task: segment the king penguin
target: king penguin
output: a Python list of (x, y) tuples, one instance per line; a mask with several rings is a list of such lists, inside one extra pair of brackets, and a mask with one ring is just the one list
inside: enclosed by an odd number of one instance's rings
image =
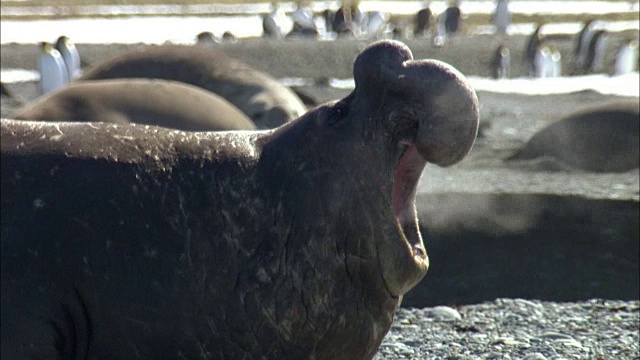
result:
[(562, 75), (562, 57), (560, 52), (555, 44), (552, 44), (548, 47), (550, 48), (551, 62), (551, 67), (550, 76), (553, 77), (561, 77)]
[(584, 66), (584, 73), (596, 73), (601, 71), (603, 67), (606, 46), (607, 44), (607, 34), (605, 30), (597, 30), (593, 35), (589, 44), (587, 53), (586, 62)]
[(37, 68), (40, 74), (40, 94), (43, 95), (61, 87), (68, 83), (69, 76), (62, 56), (58, 50), (56, 50), (52, 44), (47, 42), (40, 42), (40, 53), (37, 62)]
[(442, 14), (444, 18), (444, 25), (447, 35), (452, 35), (458, 32), (461, 28), (461, 14), (460, 6), (461, 0), (449, 0), (449, 4), (444, 13)]
[(492, 75), (494, 79), (505, 79), (510, 77), (511, 57), (509, 48), (503, 44), (498, 47), (495, 52), (491, 65), (492, 71)]
[(553, 67), (551, 50), (549, 46), (545, 44), (541, 44), (536, 50), (533, 63), (534, 67), (534, 73), (536, 78), (546, 78), (551, 77)]
[(496, 29), (496, 32), (502, 34), (506, 34), (508, 28), (511, 23), (511, 14), (508, 7), (508, 0), (498, 0), (496, 6), (493, 16), (493, 22)]
[(589, 45), (594, 34), (594, 28), (595, 22), (592, 18), (586, 22), (581, 30), (576, 37), (575, 42), (574, 52), (575, 62), (577, 67), (580, 71), (584, 71), (585, 64), (587, 63), (587, 57)]
[(199, 46), (213, 46), (217, 45), (218, 41), (213, 33), (209, 31), (204, 31), (197, 34), (196, 39), (196, 45)]
[(530, 77), (537, 77), (536, 70), (535, 60), (538, 49), (543, 40), (541, 33), (542, 28), (543, 24), (537, 26), (535, 30), (529, 38), (524, 54), (524, 58), (528, 73)]
[(79, 53), (75, 45), (68, 37), (63, 35), (57, 39), (55, 47), (63, 58), (69, 77), (69, 81), (73, 80), (81, 75), (81, 62)]
[(424, 36), (430, 31), (432, 24), (433, 18), (433, 14), (430, 8), (430, 1), (426, 1), (423, 6), (423, 8), (419, 10), (415, 17), (414, 32), (414, 36)]
[(639, 45), (637, 40), (633, 39), (628, 39), (619, 49), (616, 54), (614, 66), (614, 75), (621, 75), (636, 71), (638, 68), (639, 52), (638, 54)]
[(272, 5), (272, 11), (268, 14), (263, 15), (263, 36), (266, 37), (279, 38), (283, 38), (287, 30), (285, 28), (287, 22), (291, 22), (286, 16), (284, 11), (275, 1)]

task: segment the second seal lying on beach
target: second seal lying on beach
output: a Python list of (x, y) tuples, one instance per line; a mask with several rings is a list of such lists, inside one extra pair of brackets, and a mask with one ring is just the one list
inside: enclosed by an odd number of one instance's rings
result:
[(210, 91), (224, 98), (242, 111), (261, 129), (274, 128), (294, 119), (305, 113), (306, 108), (302, 101), (293, 91), (270, 76), (226, 55), (219, 50), (200, 46), (163, 45), (146, 47), (140, 50), (127, 52), (112, 59), (105, 61), (86, 71), (78, 80), (97, 80), (121, 78), (153, 78), (184, 82)]
[(628, 100), (611, 102), (601, 105), (588, 107), (558, 120), (539, 131), (520, 149), (506, 160), (510, 161), (549, 158), (557, 160), (560, 164), (585, 171), (596, 172), (623, 172), (638, 168), (638, 160), (640, 156), (640, 106), (638, 100)]
[(191, 131), (255, 130), (256, 126), (243, 112), (218, 95), (195, 86), (176, 81), (149, 79), (117, 79), (113, 80), (78, 81), (42, 96), (17, 110), (11, 117), (19, 120), (103, 122), (118, 124), (134, 123), (160, 126), (172, 129)]
[(410, 50), (400, 42), (382, 41), (368, 46), (354, 61), (355, 90), (344, 99), (320, 106), (293, 122), (266, 132), (188, 133), (132, 124), (76, 123), (51, 123), (5, 120), (1, 122), (2, 345), (2, 357), (76, 358), (303, 359), (372, 359), (389, 328), (403, 295), (422, 279), (429, 265), (419, 229), (415, 205), (416, 187), (427, 161), (446, 167), (463, 159), (475, 141), (479, 119), (477, 96), (460, 72), (441, 62), (428, 60), (413, 61)]
[(111, 80), (81, 81), (70, 84), (40, 97), (18, 109), (11, 117), (21, 120), (92, 122), (103, 122), (120, 124), (131, 123), (152, 125), (187, 131), (210, 131), (255, 130), (256, 126), (245, 114), (221, 97), (200, 88), (180, 82), (154, 79), (117, 79)]

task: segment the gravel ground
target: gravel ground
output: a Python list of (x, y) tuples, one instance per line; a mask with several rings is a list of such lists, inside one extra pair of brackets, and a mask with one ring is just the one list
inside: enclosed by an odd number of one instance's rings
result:
[(571, 303), (542, 302), (534, 300), (512, 299), (496, 299), (495, 301), (474, 305), (463, 306), (456, 309), (446, 306), (418, 309), (400, 308), (391, 331), (384, 340), (376, 359), (517, 359), (530, 360), (591, 359), (595, 360), (638, 359), (640, 355), (639, 302), (595, 299), (583, 302)]

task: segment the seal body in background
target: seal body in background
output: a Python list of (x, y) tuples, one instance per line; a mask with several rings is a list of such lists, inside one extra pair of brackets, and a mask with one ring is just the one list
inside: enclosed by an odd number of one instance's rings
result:
[(161, 46), (152, 46), (139, 50), (128, 52), (106, 61), (85, 72), (78, 80), (99, 80), (121, 78), (153, 78), (178, 81), (200, 87), (221, 96), (245, 113), (260, 129), (274, 128), (294, 119), (306, 112), (306, 108), (300, 98), (291, 90), (270, 76), (226, 55), (214, 48), (202, 46), (163, 45)]
[(421, 238), (415, 205), (416, 187), (427, 161), (444, 167), (460, 161), (469, 152), (478, 131), (478, 104), (476, 95), (463, 76), (449, 65), (433, 60), (414, 61), (408, 47), (393, 41), (380, 41), (365, 48), (354, 61), (355, 90), (344, 99), (319, 106), (298, 119), (273, 130), (256, 132), (184, 132), (134, 124), (54, 123), (2, 120), (1, 176), (2, 291), (2, 358), (145, 358), (233, 359), (248, 358), (295, 359), (372, 359), (389, 328), (403, 295), (422, 279), (428, 269), (428, 258)]
[(639, 102), (635, 101), (614, 102), (584, 109), (561, 119), (549, 125), (538, 132), (519, 150), (508, 160), (526, 160), (537, 159), (545, 157), (555, 159), (572, 168), (592, 172), (623, 172), (638, 168), (638, 159), (640, 155), (639, 124)]
[(160, 126), (179, 130), (198, 131), (256, 130), (255, 125), (245, 114), (224, 99), (210, 92), (194, 86), (179, 82), (153, 79), (117, 79), (76, 82), (71, 84), (35, 100), (16, 110), (12, 117), (19, 120), (65, 121), (84, 122), (103, 122), (119, 124), (134, 123)]

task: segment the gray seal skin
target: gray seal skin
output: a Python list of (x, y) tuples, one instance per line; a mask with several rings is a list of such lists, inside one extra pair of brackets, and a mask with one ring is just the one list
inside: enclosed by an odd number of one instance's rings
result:
[(261, 129), (274, 128), (294, 119), (305, 113), (307, 109), (296, 94), (270, 76), (223, 54), (220, 50), (201, 46), (162, 45), (146, 47), (140, 50), (128, 52), (106, 61), (85, 72), (78, 80), (94, 80), (116, 78), (154, 78), (179, 81), (203, 88), (219, 95), (240, 109)]
[(415, 202), (416, 186), (427, 161), (444, 166), (459, 162), (469, 151), (476, 137), (479, 118), (477, 97), (462, 75), (444, 62), (428, 60), (413, 61), (410, 50), (402, 43), (382, 40), (367, 47), (354, 61), (355, 90), (344, 99), (319, 106), (298, 119), (274, 130), (253, 132), (182, 132), (136, 125), (53, 123), (6, 120), (1, 121), (2, 356), (10, 358), (21, 350), (44, 357), (90, 358), (289, 359), (371, 359), (388, 331), (403, 295), (423, 278), (429, 263), (419, 230)]
[(188, 131), (208, 131), (255, 130), (255, 125), (245, 114), (224, 99), (208, 91), (181, 82), (149, 79), (118, 79), (93, 81), (75, 82), (37, 99), (16, 110), (12, 117), (19, 120), (102, 122), (121, 124), (134, 123), (153, 125)]
[(538, 132), (519, 150), (506, 160), (529, 160), (545, 157), (554, 158), (575, 169), (593, 172), (622, 172), (637, 168), (640, 155), (639, 125), (640, 105), (637, 100), (631, 100), (610, 103), (581, 110), (557, 121), (549, 125)]

